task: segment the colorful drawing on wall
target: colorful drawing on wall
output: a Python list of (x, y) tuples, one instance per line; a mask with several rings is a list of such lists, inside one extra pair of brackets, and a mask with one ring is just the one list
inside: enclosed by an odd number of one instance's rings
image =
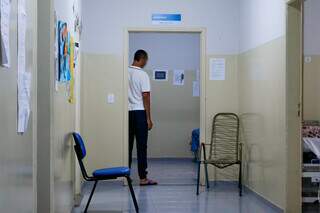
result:
[(56, 10), (54, 13), (54, 21), (55, 25), (54, 29), (55, 35), (54, 39), (55, 39), (54, 45), (55, 55), (54, 68), (55, 66), (55, 81), (54, 79), (55, 87), (55, 91), (58, 91), (59, 73), (59, 30), (59, 26), (58, 24)]
[(69, 97), (68, 102), (72, 104), (75, 103), (74, 93), (75, 75), (74, 71), (75, 65), (75, 59), (74, 55), (75, 47), (74, 49), (75, 45), (74, 39), (71, 35), (70, 42), (70, 70), (71, 78), (69, 84)]
[(59, 26), (59, 81), (62, 82), (66, 82), (70, 81), (71, 77), (70, 72), (70, 35), (68, 31), (67, 23), (61, 21), (60, 20), (58, 24)]

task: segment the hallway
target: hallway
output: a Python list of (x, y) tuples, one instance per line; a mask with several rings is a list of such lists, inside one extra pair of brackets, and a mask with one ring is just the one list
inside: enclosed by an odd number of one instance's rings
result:
[[(320, 0), (161, 0), (0, 0), (0, 203), (0, 213), (83, 213), (90, 193), (88, 205), (90, 213), (139, 212), (152, 213), (188, 212), (197, 213), (305, 213), (320, 212), (320, 92), (320, 4)], [(211, 182), (209, 190), (201, 185), (199, 196), (198, 167), (194, 155), (204, 164), (212, 164), (200, 172), (201, 183)], [(136, 158), (133, 163), (132, 168), (128, 168), (128, 161), (139, 156), (139, 178)], [(130, 180), (130, 176), (134, 182), (124, 186), (123, 178)], [(99, 185), (90, 194), (94, 182)], [(132, 138), (135, 142), (132, 156)]]

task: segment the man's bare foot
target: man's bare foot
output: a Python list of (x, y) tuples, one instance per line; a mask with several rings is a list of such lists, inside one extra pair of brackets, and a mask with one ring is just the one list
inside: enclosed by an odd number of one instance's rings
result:
[(145, 186), (155, 185), (159, 184), (155, 181), (150, 179), (144, 178), (146, 179), (140, 179), (140, 186)]

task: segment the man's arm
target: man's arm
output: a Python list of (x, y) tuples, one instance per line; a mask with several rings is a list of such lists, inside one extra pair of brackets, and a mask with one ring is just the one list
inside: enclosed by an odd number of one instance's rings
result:
[(144, 107), (146, 111), (147, 118), (148, 128), (150, 130), (152, 129), (153, 125), (151, 117), (150, 95), (150, 92), (143, 92), (142, 95), (143, 97), (143, 101)]

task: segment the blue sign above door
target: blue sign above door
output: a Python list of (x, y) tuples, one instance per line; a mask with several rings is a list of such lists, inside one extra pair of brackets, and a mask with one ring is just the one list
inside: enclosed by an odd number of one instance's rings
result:
[(180, 14), (152, 14), (152, 24), (180, 24), (182, 20), (182, 15)]

